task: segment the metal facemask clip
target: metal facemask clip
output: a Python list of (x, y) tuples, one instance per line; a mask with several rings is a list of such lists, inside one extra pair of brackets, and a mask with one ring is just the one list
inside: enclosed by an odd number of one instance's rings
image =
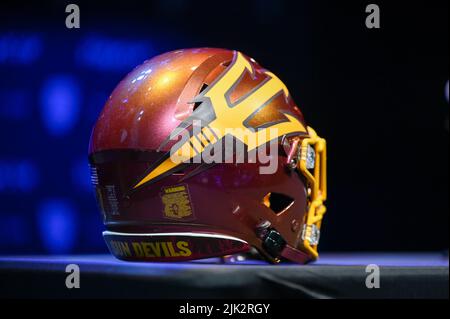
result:
[(326, 168), (326, 162), (327, 158), (326, 149), (326, 143), (325, 139), (319, 137), (315, 131), (310, 127), (307, 128), (309, 136), (305, 138), (296, 137), (291, 141), (289, 149), (287, 152), (287, 164), (290, 169), (296, 169), (306, 178), (307, 196), (307, 210), (301, 235), (301, 242), (298, 248), (307, 253), (315, 260), (318, 256), (317, 247), (320, 236), (320, 229), (323, 216), (326, 211), (324, 203), (327, 197), (327, 188), (326, 179), (327, 175)]

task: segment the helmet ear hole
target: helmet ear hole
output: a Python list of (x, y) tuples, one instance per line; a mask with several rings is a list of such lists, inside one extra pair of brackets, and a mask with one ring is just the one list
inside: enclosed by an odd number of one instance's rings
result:
[(279, 214), (283, 212), (289, 208), (294, 202), (293, 198), (287, 195), (279, 193), (273, 192), (271, 192), (266, 194), (263, 198), (262, 202), (265, 206), (269, 208), (277, 214)]

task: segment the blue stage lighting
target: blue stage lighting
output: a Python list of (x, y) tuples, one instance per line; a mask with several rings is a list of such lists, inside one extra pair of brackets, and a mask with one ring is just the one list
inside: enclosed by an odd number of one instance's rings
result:
[(109, 70), (118, 71), (127, 70), (143, 62), (150, 57), (155, 54), (154, 50), (148, 42), (132, 40), (125, 40), (94, 35), (90, 35), (81, 41), (76, 52), (76, 59), (78, 63), (84, 66), (100, 70)]
[(46, 128), (51, 135), (58, 136), (66, 135), (75, 125), (78, 119), (80, 111), (80, 89), (78, 83), (73, 77), (66, 75), (52, 75), (44, 82), (41, 93), (41, 110), (42, 120)]
[(42, 37), (36, 34), (24, 34), (8, 33), (0, 34), (0, 63), (13, 64), (30, 64), (35, 61), (41, 56), (43, 49), (43, 42)]
[(78, 191), (79, 189), (83, 191), (89, 192), (93, 191), (90, 174), (89, 166), (88, 161), (86, 156), (72, 163), (72, 167), (71, 172), (73, 183)]
[(0, 247), (2, 247), (1, 251), (19, 247), (20, 246), (25, 246), (29, 242), (31, 235), (29, 231), (29, 224), (27, 221), (26, 216), (15, 213), (11, 214), (5, 213), (3, 210), (2, 215), (2, 221), (0, 224)]
[(0, 192), (9, 191), (13, 191), (30, 192), (35, 189), (39, 182), (39, 173), (38, 168), (35, 163), (29, 160), (18, 160), (14, 161), (10, 160), (6, 161), (0, 161)]
[(38, 209), (38, 227), (43, 246), (49, 253), (58, 254), (70, 253), (76, 244), (77, 226), (78, 219), (74, 208), (66, 199), (50, 199), (42, 202), (41, 203)]
[(31, 110), (32, 106), (31, 97), (29, 91), (22, 89), (2, 89), (0, 92), (0, 118), (4, 118), (8, 120), (21, 120), (27, 118), (32, 113)]

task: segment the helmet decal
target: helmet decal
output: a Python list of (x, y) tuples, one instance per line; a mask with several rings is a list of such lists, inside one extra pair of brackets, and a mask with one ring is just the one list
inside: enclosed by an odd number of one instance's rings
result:
[(285, 119), (280, 121), (267, 123), (255, 129), (249, 126), (248, 122), (262, 109), (281, 93), (287, 100), (290, 94), (283, 82), (271, 72), (265, 70), (263, 71), (267, 78), (253, 89), (232, 103), (230, 99), (230, 94), (243, 76), (248, 71), (254, 79), (255, 71), (251, 63), (242, 53), (234, 51), (233, 61), (221, 75), (208, 87), (192, 100), (192, 103), (200, 103), (199, 107), (173, 131), (167, 139), (161, 144), (160, 149), (171, 140), (176, 140), (189, 126), (200, 124), (199, 129), (195, 130), (185, 138), (178, 142), (171, 148), (170, 157), (166, 154), (160, 162), (149, 170), (133, 187), (134, 190), (139, 187), (178, 169), (182, 163), (187, 163), (195, 158), (200, 158), (223, 142), (226, 136), (232, 137), (246, 145), (248, 153), (267, 143), (288, 134), (308, 134), (305, 126), (295, 117), (287, 113), (279, 111)]
[(177, 186), (163, 187), (161, 195), (161, 199), (164, 206), (164, 215), (166, 218), (178, 220), (183, 219), (193, 219), (193, 211), (188, 189), (188, 185), (175, 185)]

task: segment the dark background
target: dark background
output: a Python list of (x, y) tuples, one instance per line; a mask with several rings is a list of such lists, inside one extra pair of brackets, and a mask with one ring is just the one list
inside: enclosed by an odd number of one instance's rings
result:
[[(445, 84), (448, 79), (448, 1), (312, 1), (195, 1), (177, 0), (102, 2), (77, 0), (81, 13), (81, 29), (67, 29), (65, 25), (67, 1), (32, 2), (20, 1), (0, 1), (0, 253), (90, 253), (107, 251), (101, 237), (102, 224), (90, 184), (87, 162), (87, 146), (91, 128), (106, 99), (117, 83), (135, 66), (154, 55), (179, 48), (208, 46), (237, 49), (253, 57), (285, 82), (310, 125), (327, 138), (329, 150), (329, 192), (328, 211), (323, 226), (321, 251), (399, 250), (403, 251), (448, 250), (448, 103), (445, 97)], [(379, 4), (381, 11), (381, 29), (367, 29), (365, 7), (370, 3)]]

